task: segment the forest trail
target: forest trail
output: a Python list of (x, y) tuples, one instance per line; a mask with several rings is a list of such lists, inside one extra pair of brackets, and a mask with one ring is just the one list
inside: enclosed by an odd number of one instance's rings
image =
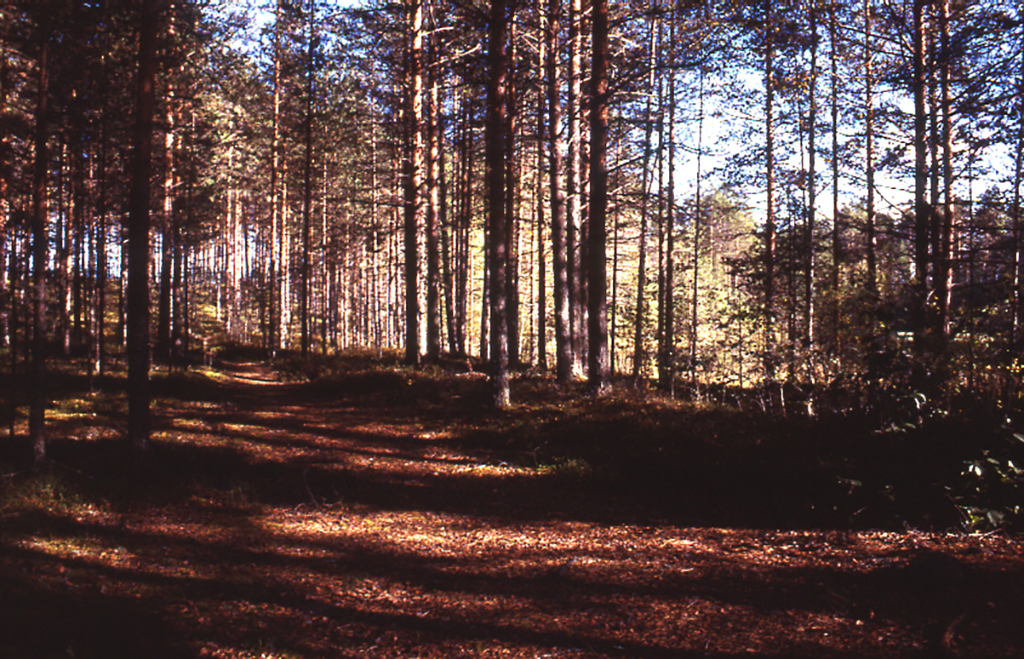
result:
[[(598, 485), (554, 468), (509, 465), (478, 447), (464, 449), (457, 407), (449, 419), (393, 395), (392, 388), (410, 385), (400, 377), (329, 383), (288, 381), (263, 363), (225, 363), (200, 375), (189, 375), (158, 398), (153, 450), (144, 477), (121, 483), (115, 469), (83, 456), (81, 443), (55, 446), (74, 465), (35, 509), (0, 509), (0, 657), (157, 657), (886, 657), (927, 656), (1014, 657), (1024, 648), (1024, 619), (1018, 596), (1024, 589), (1024, 557), (1014, 540), (998, 536), (680, 526), (618, 499)], [(927, 549), (954, 558), (915, 568), (911, 559)]]

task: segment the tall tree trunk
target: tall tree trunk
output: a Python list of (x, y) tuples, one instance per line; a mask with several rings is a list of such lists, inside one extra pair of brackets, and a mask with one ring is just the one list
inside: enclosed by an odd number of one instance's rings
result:
[(65, 142), (61, 147), (58, 168), (58, 178), (56, 186), (58, 207), (57, 212), (57, 225), (54, 232), (55, 244), (55, 255), (54, 290), (57, 304), (54, 306), (57, 313), (56, 322), (56, 333), (65, 358), (70, 357), (70, 331), (69, 296), (70, 292), (69, 279), (70, 269), (69, 264), (71, 237), (70, 202), (68, 189), (72, 186), (69, 182), (68, 146)]
[(20, 241), (17, 231), (12, 231), (8, 240), (9, 261), (8, 259), (10, 297), (8, 323), (9, 341), (9, 379), (8, 394), (9, 398), (8, 437), (14, 438), (18, 403), (19, 385), (16, 375), (18, 363), (18, 350), (19, 310), (23, 305), (19, 299), (20, 280), (19, 251), (24, 251), (19, 245)]
[(606, 225), (608, 202), (608, 182), (607, 159), (609, 93), (608, 88), (608, 11), (607, 0), (594, 0), (592, 7), (592, 88), (590, 124), (591, 132), (591, 167), (590, 178), (591, 186), (588, 243), (588, 379), (590, 388), (596, 393), (604, 393), (610, 386), (607, 309)]
[(567, 233), (566, 244), (567, 252), (568, 292), (570, 319), (570, 332), (572, 347), (572, 377), (581, 376), (584, 368), (583, 313), (581, 294), (584, 278), (582, 271), (582, 239), (581, 140), (580, 114), (581, 110), (582, 45), (581, 41), (582, 5), (581, 0), (570, 0), (569, 27), (568, 97), (567, 101), (568, 139), (568, 161), (566, 187), (567, 201)]
[[(646, 105), (645, 110), (645, 133), (641, 179), (641, 196), (640, 225), (638, 239), (637, 287), (634, 322), (634, 348), (632, 364), (632, 378), (635, 387), (639, 385), (646, 356), (644, 345), (644, 328), (647, 311), (646, 299), (647, 273), (646, 259), (650, 201), (650, 163), (652, 152), (652, 136), (654, 120), (652, 111), (655, 93), (655, 79), (661, 43), (660, 19), (651, 17), (649, 27), (649, 48), (650, 54)], [(657, 22), (658, 29), (654, 28)]]
[(158, 0), (143, 0), (140, 13), (140, 28), (132, 169), (128, 224), (129, 236), (127, 312), (128, 358), (128, 402), (129, 406), (128, 439), (136, 450), (143, 451), (148, 447), (150, 430), (149, 423), (150, 394), (149, 389), (150, 350), (149, 343), (150, 300), (149, 289), (149, 205), (153, 131), (154, 93), (156, 66), (156, 37), (159, 12)]
[(422, 125), (423, 107), (423, 63), (424, 15), (423, 0), (409, 0), (408, 10), (410, 15), (408, 59), (408, 79), (406, 128), (407, 132), (406, 178), (404, 212), (405, 265), (405, 309), (406, 338), (405, 361), (408, 365), (418, 365), (420, 361), (420, 334), (419, 265), (419, 248), (418, 244), (423, 207), (423, 160), (424, 150)]
[[(611, 296), (610, 307), (608, 311), (608, 346), (610, 375), (613, 379), (618, 370), (618, 357), (617, 353), (618, 337), (618, 316), (620, 269), (620, 240), (622, 232), (622, 209), (618, 199), (612, 193), (621, 190), (621, 178), (617, 176), (613, 178), (609, 173), (609, 196), (608, 205), (613, 215), (612, 226), (611, 289)], [(613, 153), (614, 159), (609, 172), (621, 172), (621, 159), (622, 155), (620, 142), (616, 138)]]
[(443, 172), (441, 168), (441, 153), (439, 119), (440, 114), (439, 77), (436, 67), (431, 67), (429, 78), (430, 87), (427, 126), (427, 193), (426, 216), (426, 258), (427, 262), (426, 291), (426, 336), (427, 340), (426, 351), (427, 358), (434, 362), (439, 361), (441, 354), (441, 271), (440, 237), (441, 191)]
[(547, 36), (550, 31), (550, 15), (545, 16), (544, 0), (537, 0), (537, 12), (539, 19), (537, 40), (539, 49), (537, 74), (536, 141), (537, 152), (535, 190), (536, 204), (535, 208), (536, 218), (535, 224), (537, 269), (537, 327), (536, 331), (537, 343), (537, 366), (542, 372), (548, 369), (547, 355), (547, 262), (545, 256), (544, 226), (546, 222), (545, 206), (548, 202), (544, 193), (545, 136), (547, 115), (546, 108), (547, 101), (545, 79), (549, 45)]
[(285, 349), (291, 345), (293, 336), (293, 328), (292, 323), (294, 310), (292, 296), (292, 237), (289, 231), (291, 208), (289, 201), (289, 193), (288, 158), (282, 158), (281, 165), (281, 199), (280, 230), (278, 234), (279, 268), (279, 323), (278, 344), (274, 349)]
[(694, 227), (692, 261), (693, 259), (693, 281), (691, 302), (690, 361), (690, 379), (692, 392), (697, 395), (697, 354), (699, 319), (699, 286), (700, 264), (700, 247), (703, 209), (701, 191), (703, 139), (705, 92), (704, 91), (704, 69), (702, 65), (699, 71), (698, 106), (698, 118), (696, 160)]
[(663, 320), (663, 327), (659, 352), (659, 385), (664, 390), (674, 395), (675, 355), (675, 240), (676, 226), (675, 154), (676, 148), (675, 136), (676, 102), (676, 66), (677, 58), (675, 38), (676, 32), (676, 14), (673, 8), (670, 13), (669, 38), (668, 111), (669, 112), (667, 129), (668, 139), (667, 159), (668, 181), (665, 202), (666, 206), (665, 227), (664, 285), (661, 305)]
[(101, 91), (103, 99), (103, 117), (100, 122), (98, 165), (99, 190), (97, 204), (96, 231), (97, 231), (96, 244), (97, 259), (96, 286), (97, 292), (95, 300), (96, 311), (94, 354), (96, 374), (103, 376), (106, 363), (105, 337), (106, 332), (105, 313), (107, 304), (106, 293), (108, 274), (108, 260), (107, 245), (109, 180), (107, 171), (108, 163), (107, 114), (108, 106), (106, 102), (108, 88), (107, 79), (107, 59), (104, 55), (101, 66)]
[(936, 296), (939, 304), (936, 338), (939, 345), (940, 352), (944, 352), (950, 336), (950, 309), (952, 281), (952, 253), (954, 208), (952, 154), (952, 106), (950, 84), (950, 63), (949, 0), (939, 0), (939, 26), (941, 38), (941, 51), (939, 55), (941, 122), (943, 202), (936, 273)]
[(266, 330), (266, 347), (270, 355), (274, 355), (280, 342), (281, 333), (278, 321), (281, 315), (276, 312), (287, 302), (281, 298), (279, 285), (281, 265), (279, 254), (279, 235), (283, 232), (282, 221), (282, 201), (280, 195), (279, 173), (281, 160), (281, 123), (280, 118), (282, 66), (281, 59), (281, 38), (284, 4), (284, 0), (277, 0), (275, 8), (273, 109), (270, 179), (271, 230), (267, 281)]
[(510, 405), (506, 294), (505, 286), (507, 261), (505, 201), (506, 97), (507, 68), (506, 45), (508, 20), (505, 0), (492, 0), (488, 42), (488, 66), (489, 72), (485, 142), (487, 177), (488, 207), (487, 219), (490, 231), (490, 354), (493, 403), (499, 410)]
[(158, 362), (169, 365), (171, 349), (170, 329), (171, 325), (171, 300), (173, 245), (176, 197), (176, 132), (175, 93), (172, 87), (166, 90), (166, 121), (163, 193), (163, 211), (160, 217), (160, 280), (158, 304), (157, 335), (155, 356)]
[[(329, 337), (337, 326), (334, 316), (337, 307), (334, 303), (335, 283), (333, 263), (337, 260), (333, 252), (329, 252), (330, 244), (328, 232), (328, 183), (330, 179), (329, 158), (324, 156), (322, 163), (320, 187), (321, 200), (320, 213), (320, 228), (318, 250), (320, 257), (319, 268), (320, 286), (320, 332), (321, 354), (327, 355)], [(364, 281), (370, 276), (366, 269), (372, 265), (365, 261), (361, 263), (360, 273)], [(375, 296), (368, 291), (363, 299), (368, 307)], [(363, 334), (363, 345), (370, 345), (368, 327)], [(360, 245), (360, 254), (365, 251), (364, 245)], [(368, 323), (369, 312), (366, 317)]]
[(1014, 248), (1013, 289), (1012, 293), (1013, 301), (1010, 349), (1012, 355), (1017, 354), (1024, 339), (1024, 226), (1022, 226), (1021, 189), (1024, 182), (1024, 49), (1022, 49), (1018, 82), (1017, 107), (1017, 130), (1015, 152), (1012, 207), (1011, 207)]
[[(665, 303), (667, 283), (665, 264), (666, 222), (665, 152), (667, 143), (665, 113), (666, 113), (664, 72), (658, 78), (657, 102), (658, 112), (657, 126), (658, 146), (655, 168), (657, 172), (657, 248), (657, 301), (658, 301), (656, 338), (656, 368), (659, 379), (664, 368), (665, 353), (664, 349), (665, 333)], [(663, 25), (659, 24), (659, 31), (663, 31)]]
[(46, 460), (45, 408), (46, 404), (46, 271), (49, 252), (47, 192), (47, 174), (49, 163), (47, 144), (48, 138), (50, 33), (45, 16), (40, 29), (39, 53), (37, 67), (37, 91), (35, 139), (35, 158), (32, 188), (32, 259), (33, 267), (32, 286), (33, 290), (32, 307), (32, 355), (30, 375), (30, 399), (29, 434), (33, 449), (34, 462), (38, 465)]
[(515, 64), (518, 58), (517, 49), (517, 35), (516, 8), (513, 4), (509, 9), (511, 16), (508, 28), (508, 43), (506, 85), (504, 96), (506, 103), (505, 153), (506, 181), (505, 211), (506, 225), (505, 233), (507, 262), (505, 272), (506, 302), (508, 329), (508, 352), (510, 368), (520, 368), (520, 322), (519, 269), (520, 261), (518, 207), (520, 180), (518, 169), (517, 148), (518, 115)]
[(831, 106), (831, 133), (832, 221), (832, 265), (831, 280), (832, 302), (832, 325), (833, 329), (832, 350), (834, 355), (840, 355), (842, 351), (841, 340), (842, 334), (841, 329), (840, 278), (842, 253), (841, 240), (841, 226), (839, 210), (839, 118), (838, 89), (838, 20), (835, 2), (829, 5), (830, 18), (829, 25), (831, 74), (830, 80), (831, 84), (830, 96)]
[(765, 138), (766, 206), (764, 246), (764, 286), (763, 297), (764, 347), (764, 367), (766, 380), (772, 381), (775, 376), (775, 359), (771, 349), (774, 343), (775, 251), (776, 247), (775, 200), (774, 142), (775, 137), (774, 120), (774, 21), (772, 13), (772, 0), (765, 0), (765, 31), (764, 82), (766, 91), (765, 104)]
[(308, 14), (305, 104), (304, 137), (303, 212), (300, 296), (300, 343), (302, 355), (307, 355), (310, 347), (310, 325), (311, 263), (312, 241), (311, 237), (313, 185), (313, 139), (316, 38), (315, 29), (315, 0), (310, 0)]
[(560, 83), (558, 71), (559, 50), (557, 41), (560, 30), (561, 0), (548, 0), (548, 29), (546, 35), (546, 81), (549, 118), (548, 122), (549, 162), (549, 189), (551, 208), (551, 222), (556, 352), (556, 380), (563, 385), (572, 378), (572, 358), (570, 301), (571, 291), (568, 252), (566, 205), (566, 194), (563, 182), (562, 168), (565, 149), (561, 128), (562, 105), (559, 95)]
[[(10, 230), (8, 225), (11, 211), (8, 186), (8, 173), (9, 145), (8, 130), (0, 130), (0, 345), (13, 343), (13, 333), (11, 329), (11, 320), (14, 314), (14, 290), (5, 265), (8, 253), (14, 253), (13, 238), (14, 232)], [(9, 65), (6, 43), (0, 38), (0, 115), (6, 114), (9, 85), (8, 77)], [(13, 369), (10, 376), (13, 380)]]
[(467, 339), (469, 324), (470, 280), (471, 260), (469, 246), (470, 222), (473, 210), (474, 152), (471, 142), (469, 129), (470, 103), (465, 99), (460, 143), (459, 148), (461, 152), (459, 208), (457, 249), (459, 266), (456, 277), (458, 338), (457, 349), (460, 355), (467, 355)]
[[(871, 0), (864, 0), (865, 41), (864, 46), (865, 124), (865, 148), (867, 189), (866, 214), (866, 253), (867, 260), (866, 291), (873, 307), (877, 303), (876, 241), (875, 193), (874, 130), (873, 68), (872, 13)], [(874, 315), (872, 312), (872, 329), (869, 333), (873, 335)]]
[[(808, 116), (808, 156), (805, 252), (806, 268), (804, 283), (804, 346), (809, 361), (816, 341), (815, 326), (814, 286), (816, 270), (815, 241), (815, 231), (817, 208), (816, 168), (817, 98), (818, 60), (818, 8), (812, 5), (810, 9), (811, 67), (808, 92), (809, 103)], [(813, 381), (814, 374), (812, 365), (808, 362), (809, 374)]]
[(913, 283), (915, 295), (912, 311), (912, 323), (915, 351), (919, 354), (924, 353), (925, 343), (929, 235), (930, 217), (930, 206), (927, 198), (928, 176), (928, 140), (927, 129), (928, 119), (925, 100), (926, 86), (926, 77), (924, 7), (927, 0), (913, 0), (913, 90), (915, 114), (914, 129), (915, 161), (915, 191), (914, 256), (915, 270)]

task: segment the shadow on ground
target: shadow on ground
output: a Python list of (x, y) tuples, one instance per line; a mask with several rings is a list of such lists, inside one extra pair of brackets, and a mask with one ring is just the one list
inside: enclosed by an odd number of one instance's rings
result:
[[(487, 412), (479, 379), (431, 380), (414, 373), (366, 374), (287, 383), (259, 364), (233, 364), (222, 373), (174, 375), (157, 383), (156, 435), (142, 462), (116, 437), (70, 423), (51, 443), (49, 470), (6, 475), (0, 517), (0, 657), (328, 657), (361, 656), (770, 657), (1013, 656), (1023, 645), (1024, 558), (1014, 541), (1000, 537), (856, 530), (863, 501), (837, 475), (882, 447), (865, 443), (863, 458), (808, 455), (810, 440), (716, 408), (659, 414), (654, 402), (592, 401), (571, 409), (567, 398), (498, 415)], [(913, 572), (913, 557), (931, 551), (950, 557), (948, 574)], [(22, 440), (0, 442), (0, 464), (15, 465), (28, 451)], [(870, 513), (894, 527), (902, 511), (891, 504)], [(98, 422), (106, 423), (118, 413), (108, 409)]]

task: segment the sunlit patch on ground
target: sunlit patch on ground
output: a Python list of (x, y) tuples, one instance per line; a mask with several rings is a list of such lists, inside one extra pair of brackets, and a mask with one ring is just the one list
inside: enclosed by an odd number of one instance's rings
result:
[[(227, 404), (165, 401), (165, 418), (153, 441), (177, 461), (167, 483), (144, 498), (106, 506), (88, 494), (97, 476), (55, 477), (19, 500), (34, 497), (44, 503), (33, 508), (0, 506), (0, 621), (25, 623), (56, 608), (64, 617), (50, 620), (49, 638), (21, 649), (16, 632), (0, 627), (1, 656), (119, 656), (108, 636), (90, 633), (64, 620), (82, 616), (108, 635), (139, 635), (127, 647), (161, 643), (173, 657), (639, 657), (702, 656), (893, 657), (937, 650), (965, 657), (1019, 657), (1024, 620), (1017, 596), (1024, 585), (1024, 557), (1013, 538), (985, 535), (688, 527), (665, 521), (610, 522), (601, 513), (616, 503), (597, 489), (572, 489), (549, 470), (480, 459), (446, 442), (446, 430), (426, 430), (405, 419), (338, 406), (330, 408), (305, 403), (261, 371), (209, 378), (240, 390)], [(926, 574), (926, 583), (907, 573), (908, 558), (923, 550), (942, 551), (967, 567), (967, 576)], [(122, 611), (137, 612), (135, 625), (121, 625)], [(159, 499), (161, 490), (180, 485), (180, 494)]]

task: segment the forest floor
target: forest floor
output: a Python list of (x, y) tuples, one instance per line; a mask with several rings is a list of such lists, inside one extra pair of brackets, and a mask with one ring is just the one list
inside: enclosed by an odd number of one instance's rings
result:
[(965, 533), (942, 516), (888, 509), (868, 497), (845, 505), (840, 497), (863, 483), (819, 476), (835, 456), (804, 460), (801, 441), (776, 438), (762, 420), (715, 406), (675, 406), (636, 395), (572, 403), (545, 383), (517, 380), (519, 406), (501, 414), (486, 409), (483, 377), (471, 372), (442, 375), (354, 365), (347, 372), (309, 381), (283, 375), (263, 362), (235, 361), (154, 379), (154, 440), (143, 461), (124, 450), (121, 383), (98, 381), (90, 394), (81, 378), (68, 377), (51, 416), (50, 467), (27, 471), (24, 438), (0, 442), (0, 658), (540, 657), (1024, 657), (1024, 554), (1016, 537), (1005, 533)]

